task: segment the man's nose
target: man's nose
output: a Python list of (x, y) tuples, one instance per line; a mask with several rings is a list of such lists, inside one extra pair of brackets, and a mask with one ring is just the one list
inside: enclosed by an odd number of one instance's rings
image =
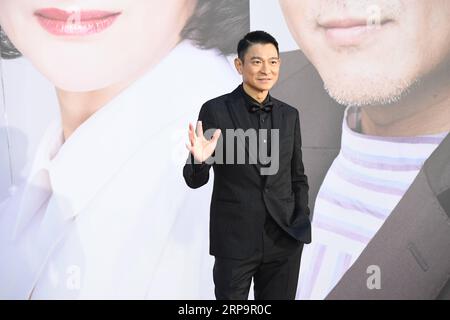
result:
[(265, 74), (269, 74), (271, 71), (270, 67), (267, 63), (263, 63), (261, 69), (261, 73)]

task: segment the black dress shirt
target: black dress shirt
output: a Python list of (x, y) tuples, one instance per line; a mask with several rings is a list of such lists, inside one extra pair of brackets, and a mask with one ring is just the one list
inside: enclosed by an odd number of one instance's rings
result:
[[(267, 156), (270, 157), (271, 153), (271, 140), (272, 118), (272, 114), (271, 109), (273, 105), (270, 94), (268, 94), (264, 101), (260, 103), (245, 92), (242, 85), (240, 85), (241, 91), (245, 99), (248, 110), (250, 114), (250, 118), (252, 123), (252, 128), (256, 129), (258, 133), (257, 139), (258, 143), (258, 162), (263, 166), (269, 166), (271, 163), (261, 163), (259, 154), (260, 144), (261, 143), (265, 144), (267, 148)], [(266, 136), (259, 140), (259, 130), (266, 130)]]

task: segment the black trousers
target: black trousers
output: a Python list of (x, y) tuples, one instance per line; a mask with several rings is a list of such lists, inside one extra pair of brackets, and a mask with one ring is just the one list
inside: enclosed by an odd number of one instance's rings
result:
[(255, 300), (291, 300), (295, 299), (303, 244), (293, 238), (283, 230), (278, 225), (269, 214), (266, 214), (266, 220), (262, 234), (261, 244), (252, 256), (245, 260), (216, 257), (213, 271), (213, 275), (215, 286), (215, 295), (217, 300), (247, 300), (252, 279), (254, 282), (254, 296)]

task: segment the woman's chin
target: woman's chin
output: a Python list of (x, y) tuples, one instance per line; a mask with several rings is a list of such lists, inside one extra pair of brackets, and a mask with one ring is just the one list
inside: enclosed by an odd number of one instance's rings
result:
[(114, 79), (108, 78), (110, 79), (105, 78), (95, 77), (95, 80), (89, 73), (85, 76), (78, 78), (74, 76), (72, 77), (68, 77), (64, 76), (60, 77), (51, 76), (47, 76), (47, 79), (58, 89), (69, 92), (89, 92), (99, 90), (110, 87), (115, 83)]
[(108, 86), (109, 85), (91, 85), (83, 83), (68, 83), (66, 82), (60, 83), (53, 81), (50, 80), (57, 89), (60, 90), (68, 92), (90, 92), (102, 89)]

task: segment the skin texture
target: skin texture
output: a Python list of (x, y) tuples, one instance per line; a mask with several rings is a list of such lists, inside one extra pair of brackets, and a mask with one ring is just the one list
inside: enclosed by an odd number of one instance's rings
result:
[(270, 89), (274, 86), (278, 79), (279, 74), (280, 62), (279, 56), (275, 46), (271, 44), (255, 44), (250, 46), (244, 56), (244, 60), (237, 58), (235, 60), (235, 66), (240, 75), (242, 75), (244, 90), (257, 101), (262, 102), (266, 97)]
[[(450, 25), (447, 20), (450, 13), (450, 2), (443, 0), (432, 0), (428, 1), (412, 0), (279, 0), (287, 23), (296, 42), (319, 72), (330, 95), (341, 104), (362, 106), (362, 132), (368, 134), (386, 136), (407, 136), (440, 133), (450, 130), (450, 35)], [(365, 22), (366, 27), (361, 37), (345, 37), (345, 32), (335, 32), (335, 27), (353, 20)]]
[[(98, 0), (88, 1), (79, 0), (54, 2), (46, 0), (1, 0), (0, 5), (0, 24), (10, 39), (22, 54), (30, 60), (41, 73), (55, 85), (60, 104), (65, 138), (67, 139), (79, 125), (168, 54), (180, 40), (180, 33), (195, 8), (197, 0), (170, 0), (162, 2), (155, 0), (112, 0), (107, 2)], [(79, 12), (83, 10), (102, 10), (120, 13), (112, 25), (101, 32), (85, 36), (59, 36), (51, 34), (40, 25), (35, 15), (36, 10), (45, 8), (56, 8), (70, 12)]]

